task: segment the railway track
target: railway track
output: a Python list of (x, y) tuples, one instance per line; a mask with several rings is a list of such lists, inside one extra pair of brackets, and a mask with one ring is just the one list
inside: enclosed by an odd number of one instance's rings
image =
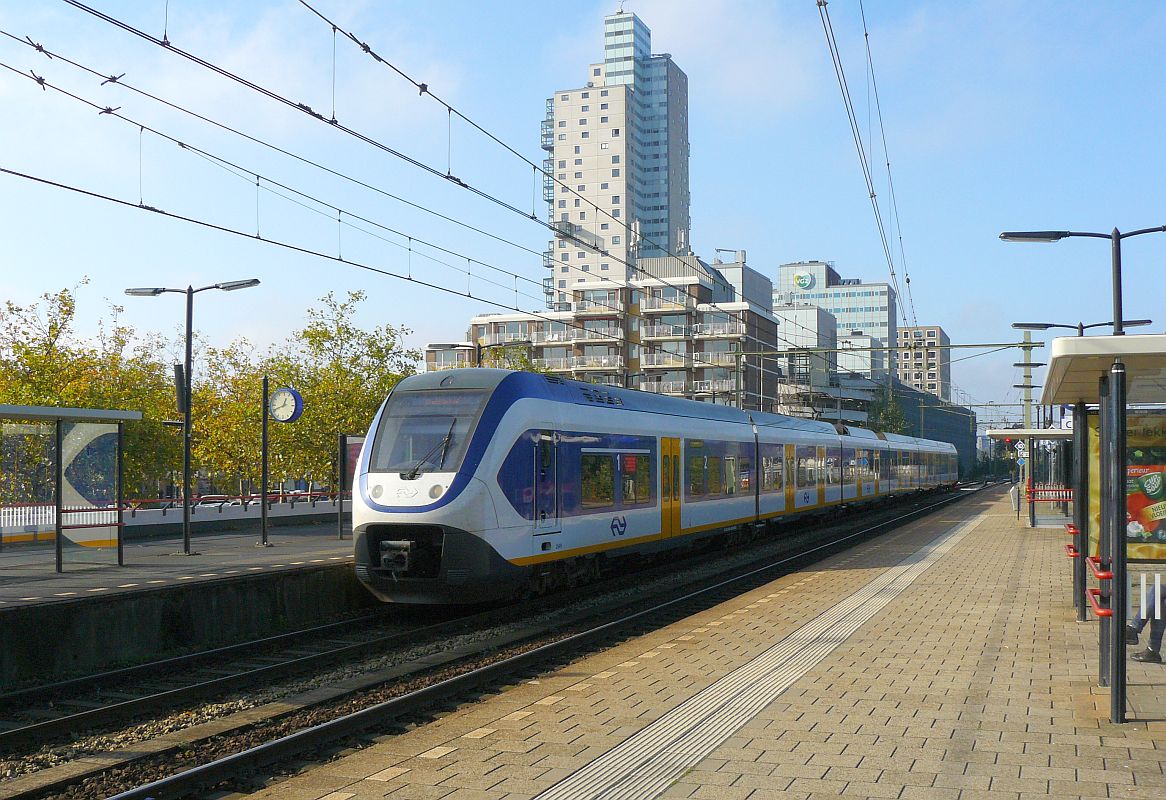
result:
[[(484, 685), (495, 684), (527, 669), (563, 658), (607, 639), (659, 624), (662, 617), (685, 616), (696, 606), (716, 603), (756, 582), (771, 579), (774, 571), (795, 569), (864, 538), (889, 531), (968, 495), (955, 492), (937, 500), (930, 498), (907, 511), (897, 506), (863, 518), (878, 520), (842, 537), (836, 530), (853, 525), (853, 519), (836, 521), (798, 535), (805, 539), (796, 552), (745, 566), (739, 563), (728, 569), (734, 574), (688, 578), (702, 587), (657, 586), (658, 598), (643, 600), (636, 611), (627, 610), (653, 572), (675, 574), (677, 564), (646, 570), (598, 604), (579, 600), (604, 588), (595, 586), (558, 596), (524, 611), (529, 617), (519, 624), (502, 622), (514, 609), (494, 609), (451, 620), (352, 641), (319, 628), (332, 647), (317, 642), (293, 646), (272, 663), (259, 663), (250, 649), (230, 669), (217, 662), (213, 668), (226, 674), (38, 723), (40, 733), (97, 724), (96, 720), (132, 716), (241, 688), (271, 684), (277, 679), (401, 647), (411, 648), (411, 654), (388, 665), (361, 670), (327, 686), (309, 686), (279, 699), (188, 729), (188, 735), (167, 735), (145, 747), (138, 743), (124, 759), (109, 755), (89, 770), (77, 768), (77, 762), (0, 782), (0, 798), (104, 797), (133, 785), (118, 797), (177, 797), (357, 733), (377, 723), (408, 715)], [(13, 743), (33, 741), (37, 728), (0, 732), (0, 752), (8, 735)], [(735, 554), (737, 563), (752, 560), (752, 552)], [(178, 774), (154, 781), (150, 778), (177, 770)], [(583, 606), (572, 610), (570, 601)]]

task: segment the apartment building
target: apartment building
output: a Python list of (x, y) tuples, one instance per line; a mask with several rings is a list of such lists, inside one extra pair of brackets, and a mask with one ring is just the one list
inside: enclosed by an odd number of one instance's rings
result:
[(950, 338), (939, 325), (901, 328), (899, 332), (898, 377), (903, 383), (947, 401), (951, 401), (951, 371)]

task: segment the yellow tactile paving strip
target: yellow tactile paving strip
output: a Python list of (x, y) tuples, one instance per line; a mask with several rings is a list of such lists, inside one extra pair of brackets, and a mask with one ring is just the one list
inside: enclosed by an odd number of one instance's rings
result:
[(1073, 620), (1060, 532), (1021, 530), (1004, 497), (975, 497), (919, 523), (653, 633), (571, 664), (537, 681), (524, 683), (415, 729), (270, 787), (256, 796), (297, 800), (365, 798), (449, 798), (453, 800), (531, 798), (594, 760), (849, 595), (961, 520), (986, 511), (988, 517), (876, 615), (662, 795), (669, 798), (802, 798), (823, 796), (956, 798), (993, 797), (1165, 797), (1166, 724), (1108, 725), (1108, 693), (1094, 687), (1096, 628)]

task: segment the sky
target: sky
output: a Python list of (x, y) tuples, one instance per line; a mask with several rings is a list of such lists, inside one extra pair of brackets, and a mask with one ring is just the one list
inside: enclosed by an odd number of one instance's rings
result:
[[(143, 336), (178, 337), (184, 316), (181, 297), (124, 297), (125, 287), (202, 285), (258, 276), (261, 287), (195, 298), (195, 327), (205, 342), (221, 347), (243, 336), (262, 351), (304, 325), (305, 311), (327, 292), (366, 291), (357, 325), (404, 325), (409, 346), (463, 339), (469, 316), (503, 306), (541, 309), (541, 253), (549, 237), (543, 227), (442, 177), (448, 172), (523, 211), (546, 215), (529, 166), (447, 112), (386, 65), (375, 62), (297, 1), (89, 0), (98, 10), (330, 117), (380, 145), (374, 146), (59, 1), (0, 0), (0, 29), (107, 75), (366, 184), (362, 186), (191, 117), (0, 35), (0, 167), (120, 199), (125, 206), (0, 173), (0, 299), (24, 305), (47, 293), (77, 286), (79, 333), (91, 337), (113, 304)], [(955, 344), (1019, 341), (1014, 321), (1103, 322), (1111, 319), (1110, 250), (1105, 241), (1072, 239), (1053, 244), (1003, 244), (1001, 230), (1129, 230), (1166, 224), (1166, 160), (1160, 144), (1166, 125), (1166, 5), (1150, 2), (934, 2), (832, 0), (828, 10), (894, 249), (894, 267), (920, 324), (941, 324)], [(652, 30), (654, 53), (668, 52), (689, 77), (693, 249), (709, 262), (718, 248), (747, 250), (749, 265), (774, 278), (779, 263), (815, 259), (832, 261), (843, 276), (885, 283), (889, 274), (816, 3), (812, 0), (625, 0)], [(311, 0), (314, 7), (523, 156), (540, 162), (539, 129), (547, 96), (586, 83), (588, 64), (602, 59), (602, 19), (617, 2)], [(1163, 233), (1127, 240), (1123, 248), (1124, 317), (1155, 319), (1143, 332), (1162, 332)], [(953, 350), (953, 382), (971, 403), (1015, 403), (1019, 353)], [(893, 213), (863, 37), (864, 10), (898, 215)], [(130, 119), (128, 123), (37, 84), (29, 73)], [(238, 231), (236, 236), (143, 211), (140, 204)], [(272, 240), (361, 263), (369, 270), (270, 244)], [(140, 126), (211, 153), (218, 163)], [(433, 168), (433, 174), (387, 152), (386, 148)], [(1001, 419), (1004, 412), (980, 410), (982, 419)]]

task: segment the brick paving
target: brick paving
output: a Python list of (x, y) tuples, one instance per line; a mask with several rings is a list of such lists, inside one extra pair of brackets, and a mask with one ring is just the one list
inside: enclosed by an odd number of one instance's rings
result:
[[(1108, 723), (1108, 690), (1096, 688), (1096, 625), (1075, 622), (1061, 532), (1020, 528), (1003, 492), (974, 498), (658, 631), (579, 660), (536, 680), (518, 684), (400, 735), (385, 735), (376, 744), (266, 788), (256, 797), (301, 800), (367, 798), (477, 800), (532, 798), (593, 761), (790, 634), (956, 524), (983, 514), (968, 534), (884, 608), (662, 793), (659, 797), (746, 799), (842, 797), (913, 798), (1166, 798), (1166, 712), (1153, 721), (1116, 726)], [(1166, 666), (1131, 664), (1130, 682), (1163, 682)]]

